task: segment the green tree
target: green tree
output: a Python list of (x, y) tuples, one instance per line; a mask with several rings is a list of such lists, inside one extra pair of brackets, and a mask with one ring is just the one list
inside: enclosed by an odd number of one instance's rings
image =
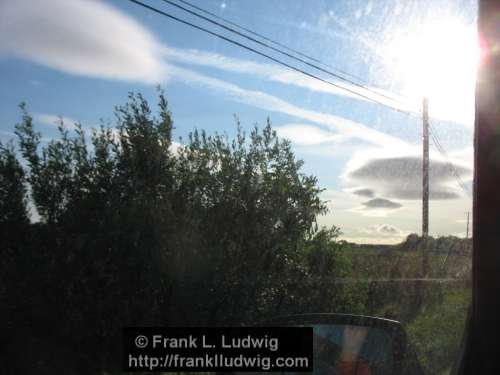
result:
[(3, 145), (0, 141), (0, 225), (11, 225), (15, 226), (24, 225), (29, 222), (27, 207), (25, 176), (24, 171), (15, 154), (14, 148), (12, 144)]
[[(1, 162), (16, 171), (19, 212), (27, 198), (22, 182), (24, 177), (41, 221), (31, 226), (10, 266), (21, 276), (10, 281), (8, 287), (25, 297), (16, 303), (12, 292), (6, 300), (16, 307), (6, 320), (32, 338), (27, 345), (33, 348), (44, 347), (43, 351), (32, 351), (42, 371), (56, 370), (57, 366), (71, 367), (82, 373), (93, 373), (119, 365), (121, 327), (139, 325), (190, 325), (241, 324), (258, 321), (276, 314), (315, 311), (337, 311), (354, 307), (352, 291), (333, 281), (345, 275), (350, 265), (343, 256), (337, 229), (317, 229), (316, 218), (327, 211), (316, 178), (302, 173), (303, 161), (295, 159), (290, 142), (278, 138), (269, 121), (263, 129), (255, 127), (247, 136), (237, 121), (235, 137), (195, 130), (174, 153), (172, 146), (173, 123), (167, 101), (160, 90), (157, 114), (140, 94), (130, 94), (128, 103), (116, 108), (116, 124), (114, 129), (102, 125), (91, 132), (75, 123), (75, 133), (70, 132), (61, 119), (58, 138), (41, 147), (41, 139), (25, 106), (21, 104), (22, 120), (16, 127), (21, 154), (26, 164), (24, 172), (13, 151), (5, 152)], [(65, 351), (64, 359), (51, 364), (41, 358)], [(17, 345), (14, 333), (7, 344), (11, 353)], [(50, 335), (40, 327), (51, 327)]]

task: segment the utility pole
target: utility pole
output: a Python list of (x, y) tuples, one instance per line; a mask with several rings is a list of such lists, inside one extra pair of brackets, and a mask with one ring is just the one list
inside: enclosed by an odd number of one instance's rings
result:
[(466, 239), (470, 238), (469, 237), (469, 225), (470, 215), (470, 211), (467, 211), (467, 219), (466, 234)]
[(422, 186), (423, 190), (422, 197), (422, 236), (425, 240), (428, 236), (429, 228), (429, 129), (428, 106), (428, 98), (424, 96), (423, 101), (422, 115), (423, 121), (423, 153), (422, 176)]

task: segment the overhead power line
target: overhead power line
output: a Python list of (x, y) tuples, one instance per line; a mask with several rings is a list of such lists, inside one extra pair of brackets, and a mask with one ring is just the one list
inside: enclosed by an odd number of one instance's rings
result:
[(433, 130), (432, 133), (433, 142), (434, 142), (438, 150), (445, 158), (451, 170), (453, 175), (456, 179), (459, 185), (464, 191), (466, 194), (470, 196), (470, 192), (457, 170), (453, 163), (450, 161), (446, 152), (440, 142), (438, 138), (435, 130)]
[(413, 113), (409, 111), (403, 110), (380, 101), (366, 95), (358, 92), (353, 89), (349, 88), (327, 80), (287, 63), (249, 46), (203, 27), (190, 22), (163, 11), (137, 0), (129, 0), (130, 2), (143, 7), (156, 13), (206, 33), (228, 42), (232, 44), (266, 58), (274, 62), (304, 75), (345, 91), (372, 102), (391, 109), (395, 111), (409, 115), (413, 115)]
[(437, 133), (431, 123), (429, 123), (429, 133), (431, 137), (436, 148), (445, 159), (446, 162), (451, 170), (452, 175), (456, 180), (461, 189), (466, 193), (469, 198), (471, 195), (470, 191), (464, 182), (454, 165), (450, 160), (449, 157), (444, 148), (439, 140)]
[[(394, 98), (350, 79), (315, 64), (307, 61), (290, 53), (286, 52), (279, 48), (274, 47), (268, 44), (243, 33), (231, 27), (224, 25), (219, 22), (184, 7), (170, 0), (161, 0), (164, 2), (194, 16), (204, 20), (228, 31), (234, 34), (244, 38), (263, 47), (267, 48), (282, 55), (297, 61), (308, 66), (359, 88), (383, 98), (390, 100), (395, 103), (405, 106), (406, 104), (399, 102)], [(289, 48), (269, 38), (260, 35), (246, 28), (244, 28), (232, 22), (223, 20), (237, 27), (260, 37), (267, 41), (278, 45), (294, 52), (311, 60), (309, 56)], [(214, 14), (192, 4), (184, 0), (178, 0), (183, 3), (213, 16), (216, 16)], [(313, 59), (315, 61), (319, 60)]]
[[(404, 110), (378, 100), (357, 91), (353, 89), (327, 80), (281, 60), (240, 42), (171, 14), (149, 5), (138, 0), (128, 0), (131, 2), (163, 16), (211, 35), (277, 63), (299, 73), (350, 93), (374, 103), (378, 104), (398, 112), (413, 116), (421, 116), (421, 111), (417, 114), (410, 111)], [(397, 104), (406, 105), (390, 97), (338, 74), (322, 68), (318, 66), (249, 36), (175, 3), (169, 0), (161, 0), (164, 2), (224, 29), (244, 38), (318, 70), (366, 91), (392, 101)], [(221, 20), (238, 28), (287, 50), (310, 60), (326, 66), (327, 65), (316, 59), (291, 48), (285, 45), (216, 15), (184, 0), (177, 0), (180, 2), (211, 16)], [(437, 149), (445, 159), (451, 170), (459, 185), (469, 197), (470, 192), (442, 146), (433, 127), (429, 123), (429, 133)], [(345, 72), (341, 72), (346, 75), (351, 75)]]
[[(344, 75), (352, 78), (361, 82), (366, 82), (366, 80), (358, 76), (341, 69), (335, 67), (307, 54), (306, 54), (275, 40), (265, 36), (262, 34), (248, 28), (247, 28), (207, 10), (200, 7), (185, 0), (176, 0), (179, 2), (213, 17), (228, 24), (233, 26), (250, 34), (260, 38), (291, 52), (334, 70)], [(390, 94), (395, 96), (393, 97), (399, 97), (399, 99), (409, 99), (398, 93), (394, 92), (388, 92)], [(382, 90), (386, 91), (388, 90), (375, 86), (372, 87)]]
[[(264, 40), (282, 48), (288, 51), (296, 54), (316, 63), (320, 64), (324, 66), (361, 82), (366, 81), (362, 78), (358, 76), (341, 69), (335, 67), (307, 54), (306, 54), (268, 37), (262, 34), (248, 28), (240, 25), (234, 22), (209, 11), (189, 2), (184, 0), (176, 0), (179, 2), (219, 20), (235, 27), (248, 33)], [(393, 93), (389, 93), (404, 99), (400, 94)], [(379, 88), (379, 89), (384, 90), (386, 89)], [(379, 87), (373, 86), (377, 88)]]
[[(226, 23), (236, 27), (250, 34), (260, 38), (283, 48), (291, 52), (315, 62), (320, 63), (318, 64), (327, 65), (318, 60), (315, 58), (302, 53), (279, 42), (273, 40), (261, 34), (249, 29), (242, 26), (225, 18), (219, 16), (213, 13), (198, 6), (188, 2), (184, 0), (178, 0), (179, 2), (189, 6), (213, 17)], [(361, 79), (349, 73), (341, 71), (340, 69), (337, 69), (339, 72), (357, 79)]]
[[(452, 175), (456, 180), (458, 185), (466, 194), (470, 198), (471, 194), (468, 188), (465, 184), (463, 180), (458, 173), (451, 161), (447, 160), (446, 161), (451, 170)], [(439, 147), (438, 146), (438, 150), (446, 159), (446, 153), (442, 152), (445, 151)], [(433, 142), (436, 143), (436, 141), (433, 137)]]

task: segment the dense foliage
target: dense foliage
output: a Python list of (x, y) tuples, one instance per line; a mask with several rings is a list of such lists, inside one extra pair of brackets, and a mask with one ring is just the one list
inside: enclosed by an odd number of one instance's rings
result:
[[(25, 106), (21, 106), (22, 120), (16, 127), (21, 162), (11, 144), (0, 148), (1, 302), (3, 306), (1, 348), (7, 368), (12, 372), (28, 373), (28, 364), (36, 363), (36, 373), (98, 373), (100, 368), (118, 368), (121, 327), (140, 325), (206, 325), (251, 323), (275, 315), (315, 311), (359, 312), (364, 289), (335, 283), (335, 278), (343, 278), (349, 272), (349, 262), (342, 254), (337, 240), (339, 229), (317, 228), (316, 216), (326, 212), (316, 178), (301, 173), (302, 162), (296, 159), (288, 141), (278, 139), (269, 122), (262, 130), (255, 128), (247, 136), (238, 124), (236, 137), (195, 131), (177, 148), (172, 141), (173, 122), (164, 96), (160, 92), (158, 110), (155, 115), (141, 94), (130, 94), (128, 104), (116, 108), (116, 129), (101, 127), (90, 134), (78, 123), (73, 135), (62, 122), (59, 127), (60, 137), (44, 145)], [(30, 224), (29, 211), (38, 213), (40, 220)]]

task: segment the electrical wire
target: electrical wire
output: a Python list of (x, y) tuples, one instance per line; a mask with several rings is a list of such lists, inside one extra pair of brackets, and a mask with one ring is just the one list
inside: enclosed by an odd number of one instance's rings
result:
[(454, 165), (449, 159), (449, 157), (444, 148), (439, 140), (437, 133), (431, 123), (429, 121), (429, 134), (431, 137), (436, 148), (445, 159), (446, 162), (450, 168), (453, 176), (456, 180), (461, 189), (466, 193), (468, 197), (472, 197), (470, 191), (459, 174)]
[[(380, 105), (387, 107), (398, 112), (414, 116), (416, 115), (409, 111), (402, 110), (345, 87), (326, 80), (280, 60), (239, 42), (173, 15), (136, 0), (128, 0), (134, 3), (171, 19), (204, 32), (250, 51), (304, 75), (341, 89)], [(254, 42), (306, 64), (314, 68), (329, 74), (361, 88), (391, 100), (395, 100), (372, 90), (364, 86), (353, 82), (340, 76), (316, 66), (285, 52), (268, 45), (228, 27), (172, 2), (169, 0), (161, 0), (167, 3), (198, 17)], [(470, 196), (470, 192), (460, 176), (454, 165), (450, 161), (448, 155), (442, 146), (432, 125), (429, 122), (429, 134), (438, 150), (445, 159), (458, 183), (467, 195)], [(308, 56), (289, 48), (261, 35), (215, 15), (183, 0), (177, 0), (183, 3), (205, 12), (206, 13), (221, 19), (257, 36), (288, 49), (309, 59), (313, 59)]]
[(166, 17), (211, 35), (259, 55), (288, 68), (309, 77), (320, 81), (324, 83), (343, 90), (372, 102), (383, 106), (403, 114), (409, 115), (413, 115), (412, 112), (400, 109), (370, 97), (358, 92), (353, 89), (345, 87), (336, 83), (327, 80), (287, 63), (237, 41), (190, 22), (163, 11), (137, 0), (128, 0), (131, 2)]
[[(303, 59), (295, 56), (278, 48), (276, 48), (270, 45), (245, 34), (202, 15), (194, 11), (188, 9), (170, 0), (160, 0), (181, 10), (206, 21), (237, 35), (271, 50), (289, 58), (293, 59), (317, 70), (327, 74), (337, 79), (341, 80), (366, 91), (392, 101), (397, 104), (404, 106), (406, 106), (406, 104), (399, 102), (394, 98), (372, 89), (343, 76), (318, 66)], [(264, 37), (268, 41), (273, 42), (270, 38)], [(194, 7), (194, 5), (190, 4), (186, 1), (182, 1)], [(305, 56), (301, 52), (300, 55)], [(236, 23), (237, 27), (241, 28)], [(244, 29), (248, 32), (250, 30)], [(209, 13), (211, 12), (205, 11), (205, 12)], [(196, 7), (198, 9), (202, 8)]]
[[(367, 83), (364, 79), (358, 76), (341, 69), (335, 67), (307, 54), (301, 52), (282, 43), (265, 36), (262, 34), (245, 27), (200, 7), (185, 0), (176, 0), (179, 2), (192, 8), (211, 16), (212, 17), (235, 27), (248, 33), (280, 47), (288, 51), (296, 54), (316, 63), (333, 70), (339, 73), (352, 78), (361, 82)], [(399, 97), (397, 100), (406, 98), (400, 94), (392, 92), (388, 92), (386, 89), (372, 85), (373, 89), (383, 90), (392, 95), (395, 97)]]
[(435, 144), (439, 152), (446, 158), (447, 158), (447, 162), (451, 169), (453, 174), (461, 188), (469, 195), (470, 193), (464, 182), (455, 167), (454, 164), (449, 161), (448, 156), (442, 145), (437, 137), (437, 134), (435, 130), (433, 130), (433, 141)]
[[(213, 17), (233, 26), (234, 26), (255, 36), (274, 44), (283, 48), (291, 52), (315, 62), (323, 65), (328, 67), (328, 65), (315, 58), (308, 55), (302, 53), (279, 42), (273, 40), (261, 34), (244, 27), (240, 25), (225, 18), (219, 16), (213, 13), (198, 6), (188, 2), (184, 0), (178, 0), (179, 2), (189, 6)], [(353, 78), (361, 80), (361, 78), (344, 71), (336, 69), (343, 74), (353, 77)]]

